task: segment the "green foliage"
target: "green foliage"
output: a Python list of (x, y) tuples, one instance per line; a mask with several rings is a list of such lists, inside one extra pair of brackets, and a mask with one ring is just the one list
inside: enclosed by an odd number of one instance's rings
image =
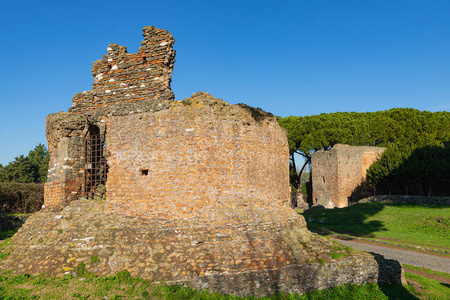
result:
[(33, 213), (40, 210), (44, 202), (44, 185), (41, 183), (27, 183), (5, 182), (0, 182), (0, 213), (4, 214), (23, 213)]
[(100, 260), (98, 256), (96, 255), (92, 256), (90, 259), (91, 263), (96, 263), (100, 262)]
[(367, 178), (370, 183), (378, 188), (378, 193), (389, 194), (424, 195), (447, 195), (450, 190), (450, 143), (444, 143), (440, 141), (430, 140), (426, 141), (424, 140), (415, 144), (407, 143), (390, 145), (383, 154), (381, 159), (375, 162), (367, 171)]
[[(350, 254), (349, 253), (345, 253), (345, 252), (340, 251), (338, 252), (330, 252), (329, 254), (332, 259), (336, 259), (336, 260), (341, 258), (346, 257)], [(336, 249), (339, 250), (341, 249)]]
[(448, 147), (443, 144), (450, 142), (450, 112), (438, 112), (434, 113), (407, 108), (396, 108), (392, 110), (362, 113), (350, 112), (341, 112), (301, 117), (292, 116), (284, 118), (279, 118), (279, 124), (287, 130), (291, 160), (291, 165), (295, 166), (294, 153), (302, 156), (306, 159), (306, 163), (310, 163), (311, 154), (319, 150), (327, 150), (337, 143), (359, 146), (389, 146), (377, 166), (373, 166), (368, 177), (371, 183), (378, 187), (383, 185), (396, 186), (403, 186), (407, 178), (415, 180), (417, 188), (416, 194), (443, 194), (437, 190), (438, 183), (429, 188), (427, 183), (433, 182), (442, 175), (446, 175), (440, 182), (446, 182), (445, 194), (450, 190), (449, 181), (450, 168)]
[(28, 156), (21, 155), (15, 158), (16, 159), (5, 166), (0, 165), (0, 182), (39, 183), (46, 182), (49, 162), (50, 158), (47, 149), (43, 144), (39, 144), (33, 150), (29, 152)]
[(19, 284), (27, 282), (31, 276), (31, 275), (26, 273), (24, 274), (18, 275), (11, 278), (11, 282), (15, 284)]
[(128, 282), (133, 281), (133, 278), (132, 278), (130, 273), (126, 270), (121, 270), (123, 271), (119, 271), (116, 275), (110, 277), (109, 279), (114, 281), (121, 282)]
[(185, 106), (191, 106), (193, 104), (192, 100), (188, 99), (189, 100), (184, 99), (186, 100), (182, 100), (181, 103)]
[(75, 269), (77, 274), (80, 275), (84, 275), (88, 273), (87, 268), (86, 270), (86, 265), (83, 263), (81, 263), (77, 265), (76, 269)]
[(6, 231), (0, 231), (0, 240), (6, 238), (12, 237), (17, 231), (18, 230), (8, 230)]

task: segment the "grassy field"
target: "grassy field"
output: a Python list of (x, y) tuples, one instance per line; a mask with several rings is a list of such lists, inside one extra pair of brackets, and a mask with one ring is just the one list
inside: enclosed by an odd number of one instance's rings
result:
[[(439, 280), (428, 278), (408, 272), (405, 273), (408, 283), (407, 287), (396, 284), (384, 284), (368, 283), (361, 286), (351, 285), (343, 285), (325, 290), (315, 291), (299, 295), (276, 295), (260, 298), (250, 296), (245, 298), (231, 295), (226, 295), (204, 291), (196, 291), (189, 288), (178, 286), (169, 286), (153, 284), (149, 281), (131, 277), (127, 271), (119, 272), (116, 276), (106, 277), (98, 277), (88, 274), (82, 274), (76, 277), (68, 275), (64, 278), (50, 278), (44, 275), (37, 276), (25, 275), (13, 276), (3, 270), (0, 274), (0, 300), (57, 299), (153, 299), (181, 300), (186, 299), (203, 299), (218, 300), (245, 299), (286, 300), (327, 299), (331, 300), (348, 299), (380, 300), (387, 299), (450, 299), (450, 285)], [(417, 268), (423, 271), (428, 270)], [(435, 276), (436, 272), (431, 271)]]
[(324, 228), (337, 233), (345, 233), (353, 235), (373, 238), (377, 238), (405, 243), (429, 246), (433, 247), (450, 249), (450, 207), (440, 206), (424, 205), (389, 204), (371, 203), (366, 203), (362, 204), (357, 204), (346, 208), (334, 209), (313, 209), (307, 210), (302, 213), (306, 220), (314, 220), (308, 223), (308, 228), (317, 230)]
[[(129, 277), (129, 273), (124, 271), (112, 277), (97, 277), (87, 274), (83, 274), (75, 278), (69, 275), (64, 278), (49, 278), (43, 275), (39, 276), (23, 275), (13, 276), (5, 272), (0, 272), (0, 300), (27, 299), (152, 299), (171, 299), (175, 300), (190, 299), (210, 299), (215, 300), (224, 299), (293, 299), (391, 299), (418, 299), (414, 294), (416, 289), (411, 285), (404, 287), (394, 284), (379, 285), (374, 283), (365, 284), (361, 286), (345, 285), (325, 290), (311, 292), (303, 295), (279, 295), (261, 298), (251, 297), (244, 298), (230, 295), (225, 295), (204, 291), (198, 292), (192, 289), (178, 286), (155, 285), (148, 281), (142, 279)], [(435, 285), (440, 284), (436, 281)]]

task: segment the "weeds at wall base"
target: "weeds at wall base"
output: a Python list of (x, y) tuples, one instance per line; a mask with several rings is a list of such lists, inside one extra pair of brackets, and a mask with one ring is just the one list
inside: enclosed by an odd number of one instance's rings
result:
[(3, 260), (7, 258), (10, 254), (10, 252), (6, 251), (4, 251), (5, 247), (9, 245), (11, 243), (10, 238), (6, 238), (1, 244), (0, 242), (0, 260)]

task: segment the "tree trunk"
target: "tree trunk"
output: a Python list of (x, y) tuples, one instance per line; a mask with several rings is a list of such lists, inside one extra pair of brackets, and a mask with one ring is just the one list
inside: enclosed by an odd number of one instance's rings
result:
[(304, 169), (309, 162), (310, 164), (310, 158), (307, 158), (307, 159), (303, 166), (302, 165), (302, 169), (300, 171), (298, 176), (299, 180), (298, 183), (299, 181), (299, 185), (297, 189), (297, 190), (301, 190), (302, 187), (301, 176), (304, 170)]

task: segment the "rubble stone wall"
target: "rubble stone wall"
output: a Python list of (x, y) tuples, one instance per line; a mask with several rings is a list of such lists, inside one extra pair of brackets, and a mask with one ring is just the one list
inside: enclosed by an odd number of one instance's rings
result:
[(355, 200), (369, 196), (362, 193), (366, 184), (365, 177), (366, 172), (370, 165), (381, 156), (385, 149), (380, 147), (351, 146), (338, 144), (328, 151), (318, 151), (312, 155), (313, 200), (317, 201), (322, 198), (330, 202), (330, 207), (347, 207), (349, 199)]
[(373, 196), (360, 200), (359, 203), (372, 202), (384, 203), (407, 204), (421, 204), (444, 205), (450, 205), (450, 197), (440, 197), (418, 196), (396, 195), (376, 195), (378, 196)]
[[(243, 210), (229, 210), (225, 221), (221, 224), (208, 216), (201, 223), (196, 219), (179, 219), (172, 222), (155, 218), (143, 218), (118, 214), (105, 214), (105, 200), (81, 200), (73, 202), (60, 212), (39, 212), (33, 215), (13, 238), (11, 244), (4, 250), (11, 253), (6, 260), (0, 261), (0, 268), (7, 270), (14, 269), (14, 274), (39, 274), (43, 272), (60, 277), (71, 274), (76, 276), (78, 266), (84, 264), (87, 271), (99, 276), (109, 276), (126, 269), (134, 276), (168, 284), (183, 284), (200, 289), (208, 288), (214, 291), (243, 296), (249, 294), (264, 296), (275, 293), (302, 293), (310, 290), (327, 288), (344, 283), (359, 284), (379, 280), (379, 267), (372, 255), (356, 251), (351, 253), (343, 246), (332, 240), (317, 235), (308, 231), (304, 219), (288, 207), (247, 207)], [(333, 259), (334, 254), (342, 256), (338, 259)]]
[(144, 40), (137, 53), (127, 54), (126, 47), (115, 44), (110, 44), (107, 49), (109, 53), (93, 63), (92, 72), (94, 77), (93, 90), (75, 94), (73, 101), (73, 107), (68, 111), (77, 113), (102, 114), (102, 109), (112, 104), (131, 102), (167, 100), (174, 100), (174, 95), (170, 87), (171, 77), (176, 54), (173, 49), (174, 39), (171, 34), (164, 30), (151, 26), (143, 27)]

